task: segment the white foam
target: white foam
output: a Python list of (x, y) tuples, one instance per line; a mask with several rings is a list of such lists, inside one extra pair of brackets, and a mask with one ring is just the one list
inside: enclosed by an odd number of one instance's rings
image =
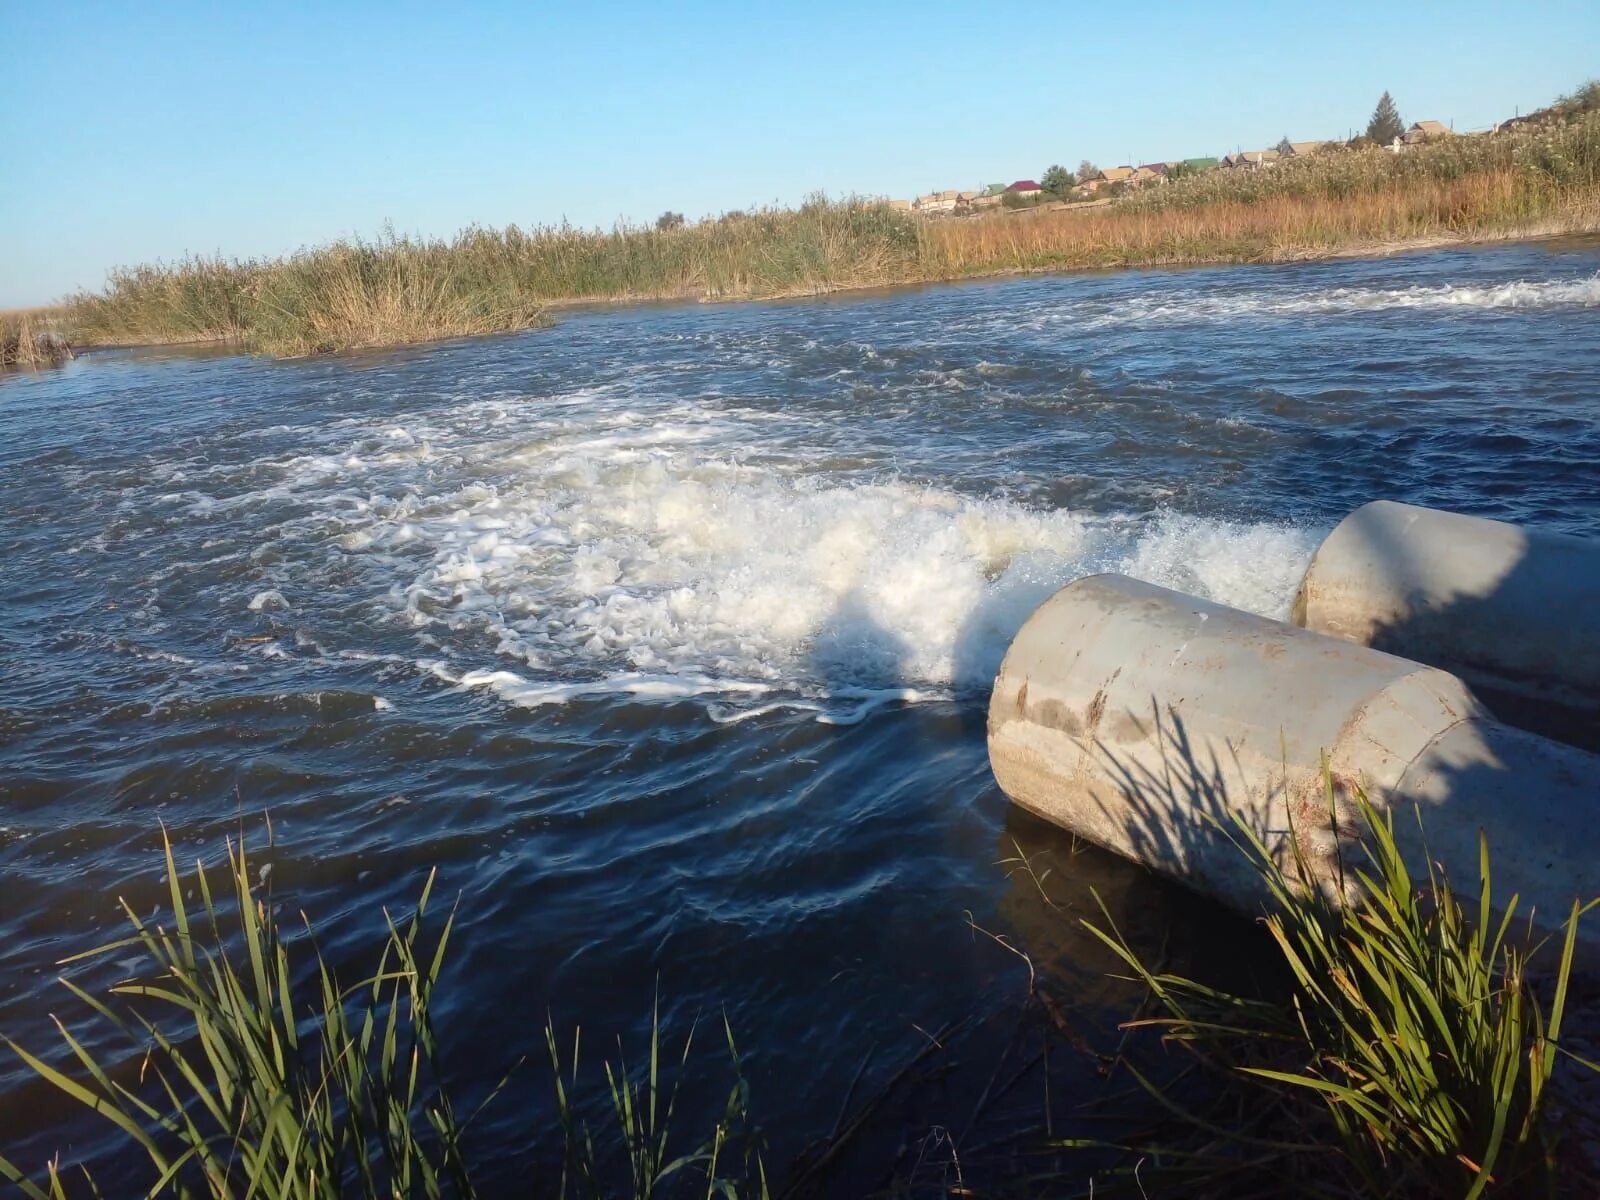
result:
[(1034, 312), (1033, 325), (1069, 324), (1086, 330), (1127, 325), (1221, 322), (1243, 318), (1303, 318), (1307, 316), (1350, 314), (1392, 309), (1455, 310), (1533, 309), (1600, 306), (1600, 279), (1599, 275), (1574, 279), (1508, 281), (1500, 284), (1466, 284), (1420, 285), (1391, 289), (1342, 287), (1312, 291), (1293, 291), (1275, 288), (1229, 291), (1174, 288), (1118, 299), (1112, 307), (1106, 300), (1070, 301)]
[[(509, 705), (541, 706), (606, 695), (699, 702), (718, 720), (740, 720), (777, 706), (806, 709), (825, 721), (854, 721), (885, 704), (915, 702), (984, 690), (1021, 621), (1053, 590), (1081, 574), (1116, 570), (1271, 616), (1283, 616), (1316, 539), (1309, 530), (1166, 514), (1098, 516), (1052, 511), (887, 478), (870, 467), (818, 471), (804, 418), (746, 420), (742, 409), (624, 396), (484, 401), (322, 434), (323, 444), (249, 464), (253, 492), (174, 494), (173, 507), (297, 505), (269, 534), (288, 546), (322, 543), (327, 552), (261, 555), (251, 608), (314, 612), (321, 589), (365, 590), (372, 613), (429, 648), (422, 659), (359, 646), (330, 648), (339, 657), (408, 662), (455, 688), (482, 691)], [(399, 461), (375, 449), (425, 445), (432, 457)]]
[[(987, 685), (1015, 628), (1050, 591), (1081, 574), (1114, 569), (1274, 616), (1283, 616), (1314, 540), (1305, 530), (1168, 516), (1142, 521), (1045, 512), (897, 483), (828, 486), (811, 479), (705, 461), (592, 466), (578, 488), (528, 487), (482, 495), (424, 520), (405, 520), (406, 538), (430, 545), (434, 561), (395, 596), (410, 625), (468, 634), (512, 665), (472, 671), (451, 680), (461, 686), (488, 688), (510, 703), (544, 704), (608, 692), (657, 697), (795, 690), (800, 694), (862, 701), (861, 687), (904, 700)], [(590, 677), (576, 683), (564, 675), (573, 668)]]

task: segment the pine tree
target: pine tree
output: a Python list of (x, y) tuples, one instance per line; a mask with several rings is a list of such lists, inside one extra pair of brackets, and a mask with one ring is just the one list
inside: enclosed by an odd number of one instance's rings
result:
[(1386, 90), (1378, 102), (1366, 129), (1366, 137), (1377, 145), (1387, 145), (1404, 134), (1404, 125), (1392, 97)]

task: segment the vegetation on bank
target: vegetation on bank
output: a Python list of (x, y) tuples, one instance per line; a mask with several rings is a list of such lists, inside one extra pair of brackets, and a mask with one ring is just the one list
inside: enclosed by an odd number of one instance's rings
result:
[[(1388, 1198), (1582, 1195), (1583, 1182), (1565, 1177), (1549, 1115), (1552, 1075), (1563, 1058), (1579, 1069), (1600, 1070), (1561, 1047), (1580, 918), (1600, 900), (1572, 904), (1560, 946), (1530, 948), (1516, 936), (1518, 898), (1493, 895), (1489, 849), (1481, 837), (1477, 896), (1462, 898), (1432, 861), (1423, 887), (1415, 886), (1394, 831), (1392, 812), (1378, 813), (1358, 790), (1354, 797), (1367, 862), (1356, 874), (1364, 904), (1344, 909), (1317, 886), (1295, 838), (1292, 862), (1283, 866), (1241, 821), (1233, 837), (1274, 898), (1264, 922), (1290, 977), (1288, 1003), (1233, 994), (1148, 966), (1106, 919), (1107, 930), (1085, 922), (1146, 984), (1159, 1014), (1133, 1023), (1190, 1052), (1224, 1095), (1212, 1101), (1233, 1111), (1225, 1123), (1176, 1109), (1184, 1130), (1171, 1144), (1140, 1147), (1152, 1158), (1152, 1176), (1188, 1194), (1254, 1194), (1253, 1183), (1270, 1195)], [(1535, 976), (1529, 962), (1541, 950), (1555, 953), (1554, 971)], [(1324, 773), (1329, 818), (1337, 823), (1331, 777)]]
[(681, 226), (670, 222), (598, 233), (568, 227), (469, 229), (446, 241), (388, 234), (372, 241), (344, 241), (274, 261), (228, 261), (206, 258), (113, 272), (104, 291), (69, 298), (62, 318), (85, 345), (231, 338), (268, 354), (294, 355), (529, 328), (544, 322), (550, 302), (679, 298), (726, 299), (815, 293), (916, 278), (919, 244), (915, 222), (876, 203), (814, 199), (795, 210), (762, 210)]
[[(1550, 1114), (1551, 1080), (1561, 1063), (1600, 1071), (1561, 1047), (1579, 922), (1587, 909), (1573, 904), (1552, 972), (1536, 978), (1517, 922), (1517, 900), (1492, 895), (1488, 846), (1483, 846), (1476, 902), (1464, 902), (1435, 867), (1419, 888), (1404, 863), (1391, 821), (1356, 794), (1368, 866), (1356, 872), (1364, 904), (1345, 910), (1314, 886), (1303, 861), (1282, 865), (1242, 823), (1233, 837), (1273, 897), (1264, 921), (1285, 972), (1284, 996), (1237, 995), (1149, 966), (1110, 921), (1085, 923), (1135, 974), (1159, 1010), (1124, 1027), (1153, 1033), (1193, 1055), (1201, 1085), (1185, 1070), (1159, 1086), (1138, 1070), (1129, 1046), (1103, 1065), (1129, 1072), (1167, 1118), (1145, 1141), (1123, 1144), (1057, 1137), (1044, 1119), (1021, 1166), (1029, 1194), (1111, 1194), (1130, 1179), (1141, 1195), (1439, 1198), (1576, 1194), (1563, 1174)], [(168, 845), (165, 863), (171, 909), (148, 920), (123, 906), (133, 935), (68, 962), (141, 955), (143, 970), (100, 997), (64, 978), (83, 1012), (58, 1026), (71, 1061), (57, 1066), (10, 1041), (9, 1046), (45, 1081), (110, 1123), (148, 1165), (145, 1195), (314, 1199), (476, 1196), (470, 1128), (507, 1082), (485, 1087), (470, 1112), (450, 1098), (433, 1010), (453, 917), (434, 928), (427, 915), (432, 878), (407, 920), (384, 916), (384, 935), (369, 973), (342, 982), (320, 954), (308, 922), (300, 933), (254, 879), (243, 849), (229, 849), (227, 888), (214, 896), (205, 870), (182, 876)], [(731, 1084), (721, 1110), (700, 1120), (701, 1134), (685, 1137), (676, 1089), (688, 1066), (691, 1036), (675, 1062), (664, 1061), (661, 1025), (654, 1019), (643, 1062), (606, 1061), (598, 1106), (586, 1098), (576, 1033), (568, 1054), (550, 1024), (544, 1034), (554, 1078), (554, 1125), (531, 1135), (540, 1170), (531, 1193), (580, 1197), (768, 1197), (770, 1193), (732, 1033), (727, 1032)], [(0, 1156), (0, 1175), (31, 1200), (60, 1200), (95, 1183), (50, 1162), (39, 1179)], [(1091, 1168), (1083, 1155), (1124, 1153), (1132, 1168)], [(1110, 1086), (1094, 1108), (1104, 1118), (1129, 1096)], [(114, 1060), (102, 1049), (117, 1037), (126, 1049)], [(599, 1127), (579, 1114), (604, 1111)]]
[(1576, 109), (1559, 121), (1488, 136), (1451, 138), (1394, 154), (1372, 147), (1341, 147), (1259, 171), (1204, 171), (1089, 209), (1051, 208), (931, 223), (871, 200), (813, 198), (797, 209), (738, 212), (686, 225), (675, 219), (601, 232), (560, 227), (471, 229), (445, 240), (394, 235), (335, 243), (278, 260), (237, 261), (202, 257), (113, 271), (103, 291), (70, 296), (54, 316), (71, 341), (84, 345), (231, 339), (268, 354), (296, 355), (528, 328), (546, 321), (549, 306), (570, 302), (697, 298), (716, 300), (790, 296), (1035, 269), (1273, 261), (1322, 255), (1417, 239), (1490, 237), (1600, 229), (1600, 111)]
[(36, 310), (0, 311), (0, 368), (11, 367), (33, 368), (60, 365), (72, 356), (68, 342), (55, 328), (54, 314)]

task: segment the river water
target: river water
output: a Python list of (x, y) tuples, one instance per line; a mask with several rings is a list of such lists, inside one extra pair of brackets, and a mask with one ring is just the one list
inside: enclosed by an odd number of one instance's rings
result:
[[(381, 904), (403, 908), (433, 866), (461, 909), (442, 1001), (449, 1054), (466, 1092), (495, 1081), (517, 1055), (541, 1056), (545, 1014), (605, 1040), (645, 1028), (657, 982), (669, 1023), (724, 1012), (740, 1039), (758, 1113), (781, 1151), (828, 1129), (856, 1072), (880, 1079), (939, 1026), (1019, 986), (1020, 961), (968, 927), (968, 917), (1080, 982), (1092, 1010), (1102, 961), (1037, 903), (1005, 858), (1041, 855), (1067, 888), (1095, 886), (1131, 924), (1185, 941), (1215, 915), (1127, 865), (1075, 847), (1010, 809), (988, 775), (983, 744), (986, 691), (1009, 637), (1038, 601), (1075, 576), (1113, 569), (1280, 618), (1317, 539), (1356, 504), (1381, 496), (1593, 534), (1600, 513), (1600, 243), (1574, 241), (1428, 252), (1375, 261), (1026, 278), (792, 302), (565, 313), (551, 330), (402, 351), (299, 362), (156, 352), (94, 353), (57, 372), (0, 378), (0, 563), (0, 1031), (37, 1049), (54, 1042), (45, 1013), (70, 1010), (54, 962), (121, 933), (116, 895), (151, 913), (161, 901), (160, 826), (185, 857), (217, 862), (225, 836), (244, 831), (284, 903), (313, 913), (334, 959), (369, 941)], [(0, 1152), (92, 1154), (103, 1132), (0, 1055)], [(536, 1097), (489, 1116), (480, 1135), (509, 1162), (545, 1122)]]

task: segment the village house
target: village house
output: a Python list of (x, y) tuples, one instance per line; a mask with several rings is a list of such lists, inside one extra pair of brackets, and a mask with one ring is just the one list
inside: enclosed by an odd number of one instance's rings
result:
[(975, 191), (965, 191), (950, 189), (917, 197), (911, 204), (912, 210), (922, 215), (931, 215), (952, 213), (965, 208), (980, 195)]
[(1143, 164), (1134, 169), (1129, 182), (1138, 186), (1163, 183), (1167, 182), (1168, 165), (1165, 161), (1155, 163)]
[(1003, 188), (1001, 192), (986, 192), (973, 198), (970, 202), (970, 208), (974, 210), (981, 210), (996, 207), (1002, 204)]
[(1310, 141), (1290, 142), (1288, 153), (1285, 157), (1301, 158), (1310, 156), (1330, 145), (1328, 140), (1312, 140)]
[(1005, 194), (1014, 195), (1027, 200), (1035, 199), (1043, 195), (1043, 188), (1039, 183), (1033, 180), (1020, 180), (1014, 182), (1005, 189)]
[(1414, 146), (1432, 139), (1454, 136), (1454, 131), (1439, 121), (1428, 120), (1414, 123), (1404, 134), (1403, 141), (1406, 146)]
[(1253, 151), (1242, 151), (1223, 157), (1222, 166), (1229, 169), (1256, 170), (1268, 169), (1275, 165), (1281, 158), (1280, 152), (1274, 149)]
[(1136, 169), (1128, 165), (1102, 169), (1087, 179), (1080, 181), (1081, 188), (1087, 193), (1092, 195), (1107, 186), (1118, 183), (1129, 183), (1132, 179)]

